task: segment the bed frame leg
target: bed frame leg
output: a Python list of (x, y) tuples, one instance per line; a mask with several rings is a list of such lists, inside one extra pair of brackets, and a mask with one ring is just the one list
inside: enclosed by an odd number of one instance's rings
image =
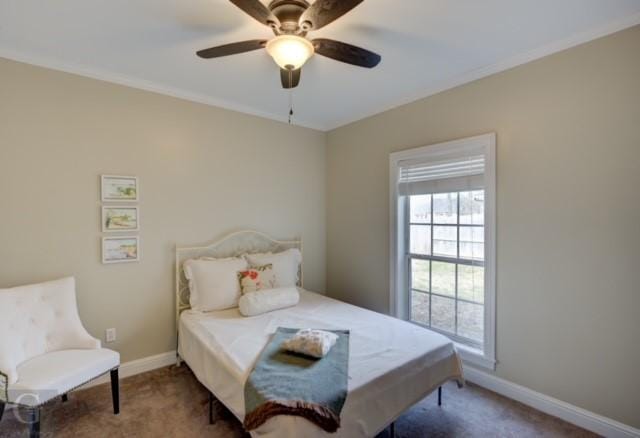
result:
[(441, 406), (442, 404), (442, 386), (439, 386), (438, 389), (438, 406)]
[(213, 394), (210, 391), (209, 394), (209, 424), (214, 424), (213, 406), (214, 398)]
[(389, 427), (389, 430), (390, 438), (395, 438), (395, 422), (392, 422)]

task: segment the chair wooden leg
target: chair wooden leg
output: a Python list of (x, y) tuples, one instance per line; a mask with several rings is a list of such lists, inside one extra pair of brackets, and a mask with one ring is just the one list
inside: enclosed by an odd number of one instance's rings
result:
[(440, 385), (438, 388), (438, 406), (441, 406), (442, 402), (442, 388)]
[(210, 391), (209, 394), (209, 424), (214, 424), (213, 407), (214, 397), (212, 393)]
[(114, 416), (115, 415), (119, 414), (120, 410), (119, 393), (119, 383), (118, 368), (110, 371), (111, 384), (112, 396)]
[(63, 394), (61, 397), (63, 403), (68, 401), (68, 394)]
[(4, 413), (5, 405), (5, 403), (4, 402), (0, 402), (0, 419), (1, 421)]
[(29, 410), (28, 420), (29, 432), (29, 438), (39, 438), (40, 434), (40, 408), (33, 408)]

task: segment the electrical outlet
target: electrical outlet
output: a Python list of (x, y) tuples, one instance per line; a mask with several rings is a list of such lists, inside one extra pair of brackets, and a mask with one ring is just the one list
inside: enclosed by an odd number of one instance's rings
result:
[(106, 341), (107, 343), (111, 343), (116, 341), (116, 329), (114, 328), (108, 328), (110, 329), (106, 329), (105, 334)]

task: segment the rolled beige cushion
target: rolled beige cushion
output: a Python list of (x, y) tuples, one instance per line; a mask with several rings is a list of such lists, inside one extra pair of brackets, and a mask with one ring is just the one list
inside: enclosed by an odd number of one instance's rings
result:
[(284, 308), (292, 307), (298, 304), (299, 300), (299, 291), (294, 287), (286, 287), (282, 288), (262, 290), (245, 294), (239, 299), (239, 309), (241, 314), (245, 316), (253, 316)]

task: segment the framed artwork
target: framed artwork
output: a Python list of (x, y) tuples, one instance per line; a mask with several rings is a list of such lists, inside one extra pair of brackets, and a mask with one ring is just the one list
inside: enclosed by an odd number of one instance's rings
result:
[(123, 236), (119, 237), (104, 237), (102, 240), (102, 260), (103, 264), (130, 262), (136, 262), (140, 260), (140, 249), (139, 244), (140, 240), (138, 236)]
[(102, 232), (127, 231), (139, 231), (139, 207), (135, 206), (102, 206)]
[(138, 181), (137, 177), (129, 176), (105, 175), (101, 175), (101, 198), (103, 202), (108, 202), (112, 201), (117, 202), (136, 202), (139, 200)]

